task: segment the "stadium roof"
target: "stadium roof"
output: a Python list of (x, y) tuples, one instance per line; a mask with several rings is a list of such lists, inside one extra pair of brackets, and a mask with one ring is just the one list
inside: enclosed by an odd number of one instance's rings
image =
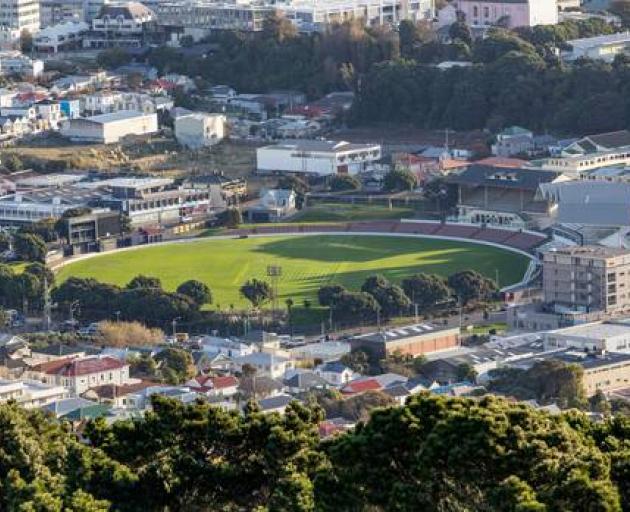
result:
[(527, 190), (535, 191), (543, 183), (551, 183), (559, 177), (558, 173), (551, 171), (545, 171), (537, 169), (521, 168), (503, 168), (492, 166), (474, 164), (469, 166), (460, 173), (449, 178), (450, 182), (458, 185), (479, 186), (486, 186)]
[(558, 203), (557, 222), (607, 226), (630, 226), (630, 183), (601, 181), (584, 180), (558, 183), (544, 183), (540, 185), (540, 192), (544, 198)]

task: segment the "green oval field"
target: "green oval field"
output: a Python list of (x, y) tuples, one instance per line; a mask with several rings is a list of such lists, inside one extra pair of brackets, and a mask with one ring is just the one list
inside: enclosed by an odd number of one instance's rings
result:
[(358, 290), (367, 276), (379, 273), (396, 282), (418, 272), (436, 273), (445, 276), (464, 269), (475, 269), (492, 278), (498, 274), (500, 285), (504, 286), (520, 281), (528, 265), (528, 258), (513, 252), (479, 244), (416, 238), (357, 235), (302, 235), (298, 236), (278, 236), (242, 239), (205, 239), (188, 243), (167, 244), (102, 255), (73, 263), (59, 270), (59, 283), (71, 276), (92, 277), (104, 282), (123, 285), (139, 274), (159, 277), (165, 289), (173, 290), (183, 281), (194, 278), (211, 286), (215, 304), (240, 306), (245, 304), (238, 291), (240, 286), (250, 278), (266, 279), (267, 265), (278, 265), (282, 267), (282, 275), (279, 279), (278, 293), (282, 299), (291, 298), (297, 303), (305, 298), (313, 299), (318, 289), (326, 283), (334, 282)]

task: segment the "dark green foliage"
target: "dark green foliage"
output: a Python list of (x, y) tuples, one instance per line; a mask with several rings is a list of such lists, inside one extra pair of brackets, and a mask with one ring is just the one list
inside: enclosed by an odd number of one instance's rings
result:
[[(386, 394), (370, 392), (343, 400), (337, 391), (316, 392), (307, 407), (293, 401), (283, 415), (261, 413), (252, 401), (242, 411), (229, 411), (204, 403), (188, 404), (154, 395), (151, 410), (143, 417), (108, 424), (103, 418), (87, 423), (84, 444), (69, 428), (38, 412), (26, 411), (14, 404), (0, 404), (0, 510), (37, 511), (56, 512), (254, 510), (305, 512), (392, 510), (407, 512), (429, 510), (488, 510), (504, 512), (557, 510), (619, 512), (630, 506), (630, 421), (623, 416), (595, 423), (579, 412), (554, 415), (492, 397), (474, 400), (422, 394), (412, 397), (404, 407), (395, 407)], [(316, 427), (323, 418), (323, 407), (329, 414), (362, 421), (355, 430), (321, 442)], [(169, 351), (160, 364), (172, 357), (182, 369), (190, 362)]]
[(421, 273), (413, 276), (402, 281), (402, 286), (405, 293), (409, 298), (423, 310), (429, 310), (436, 309), (445, 305), (449, 300), (452, 293), (445, 280), (441, 276)]
[(350, 321), (354, 323), (364, 321), (373, 321), (380, 310), (380, 306), (373, 296), (364, 292), (352, 292), (346, 291), (339, 294), (334, 302), (333, 308), (335, 319), (343, 321)]
[(232, 229), (237, 228), (242, 224), (243, 220), (241, 212), (238, 208), (228, 208), (222, 215), (222, 224), (227, 227)]
[(160, 372), (164, 380), (170, 384), (181, 384), (195, 375), (195, 370), (192, 357), (188, 351), (181, 349), (169, 347), (159, 352), (155, 359), (158, 363)]
[(331, 191), (335, 192), (346, 191), (350, 191), (357, 190), (361, 188), (361, 183), (357, 177), (346, 174), (339, 175), (335, 175), (330, 182), (330, 187)]
[(509, 405), (502, 400), (487, 398), (478, 401), (421, 395), (413, 397), (406, 407), (386, 409), (373, 413), (371, 420), (351, 435), (334, 439), (325, 446), (333, 468), (316, 479), (316, 493), (320, 510), (497, 510), (501, 511), (586, 510), (621, 511), (619, 492), (609, 476), (610, 463), (585, 435), (571, 427), (564, 417), (553, 417), (522, 405)]
[(497, 289), (496, 283), (477, 272), (472, 270), (465, 270), (452, 275), (448, 279), (448, 284), (458, 298), (464, 305), (471, 302), (487, 300), (490, 299)]
[(567, 364), (561, 361), (551, 359), (538, 362), (526, 370), (509, 368), (493, 370), (491, 374), (492, 380), (489, 388), (494, 391), (521, 399), (535, 399), (543, 403), (556, 403), (561, 407), (585, 407), (585, 402), (583, 387), (583, 368), (578, 365)]
[(132, 59), (128, 52), (122, 48), (116, 48), (118, 47), (104, 50), (98, 54), (96, 60), (98, 65), (108, 69), (116, 68), (129, 63)]
[(94, 279), (86, 279), (73, 277), (68, 279), (54, 290), (52, 296), (53, 300), (59, 303), (61, 308), (67, 310), (73, 301), (78, 301), (80, 305), (81, 318), (92, 321), (112, 318), (116, 311), (121, 311), (121, 319), (129, 321), (138, 321), (151, 327), (169, 328), (174, 318), (179, 318), (181, 322), (186, 322), (196, 318), (200, 307), (189, 297), (176, 293), (170, 293), (161, 289), (159, 281), (145, 276), (137, 276), (130, 283), (127, 288), (121, 288), (117, 286), (98, 282)]
[(138, 275), (131, 280), (125, 287), (130, 290), (139, 289), (151, 289), (162, 290), (161, 280), (159, 278), (150, 276)]
[(395, 316), (408, 311), (411, 304), (409, 299), (400, 286), (393, 284), (380, 275), (368, 277), (362, 286), (361, 291), (370, 294), (377, 302), (383, 315), (387, 317)]
[(46, 244), (42, 237), (36, 234), (30, 233), (25, 233), (17, 232), (13, 238), (13, 249), (19, 258), (24, 261), (45, 262), (47, 251)]
[(333, 305), (337, 297), (342, 293), (347, 291), (346, 288), (341, 285), (334, 284), (330, 284), (322, 287), (318, 291), (318, 301), (321, 306), (329, 306)]
[(270, 284), (268, 282), (260, 280), (254, 278), (249, 280), (242, 285), (240, 289), (241, 295), (249, 301), (254, 308), (259, 308), (273, 299), (273, 291)]
[(212, 303), (212, 294), (210, 288), (205, 283), (195, 280), (190, 280), (181, 284), (177, 289), (177, 293), (188, 297), (199, 306)]
[(383, 186), (384, 190), (390, 192), (397, 192), (413, 190), (417, 184), (417, 181), (415, 175), (406, 169), (393, 169), (386, 174), (384, 179)]

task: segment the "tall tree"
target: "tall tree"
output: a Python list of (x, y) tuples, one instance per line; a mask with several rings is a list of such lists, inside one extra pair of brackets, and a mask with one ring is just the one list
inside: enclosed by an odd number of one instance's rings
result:
[(244, 283), (241, 287), (240, 290), (241, 295), (251, 303), (253, 307), (257, 309), (272, 300), (273, 296), (273, 291), (270, 284), (267, 282), (253, 278)]

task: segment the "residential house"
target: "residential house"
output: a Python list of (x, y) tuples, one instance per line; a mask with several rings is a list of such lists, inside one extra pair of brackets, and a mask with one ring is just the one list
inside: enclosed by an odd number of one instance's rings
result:
[(501, 157), (511, 157), (515, 155), (526, 154), (534, 149), (534, 133), (528, 130), (517, 126), (512, 126), (499, 133), (496, 138), (496, 142), (492, 145), (491, 150), (493, 155)]
[(39, 364), (51, 361), (55, 361), (61, 359), (66, 360), (70, 358), (84, 358), (88, 355), (86, 352), (86, 348), (58, 343), (39, 348), (35, 348), (31, 349), (31, 353), (28, 359), (29, 364), (33, 366)]
[(290, 189), (262, 189), (261, 196), (257, 204), (248, 209), (249, 222), (278, 222), (282, 220), (286, 217), (296, 212), (296, 202), (297, 196), (294, 190)]
[(258, 401), (261, 412), (266, 413), (273, 413), (284, 414), (286, 409), (290, 403), (296, 400), (293, 396), (286, 394), (282, 394), (276, 396), (265, 398)]
[(339, 387), (344, 385), (356, 378), (358, 375), (351, 369), (339, 361), (334, 361), (330, 362), (327, 362), (315, 368), (315, 373), (326, 381), (335, 386)]
[(309, 391), (315, 389), (326, 389), (332, 386), (331, 384), (315, 372), (306, 370), (307, 371), (298, 371), (289, 378), (285, 378), (283, 382), (290, 393), (295, 394)]
[(88, 389), (82, 395), (83, 398), (101, 403), (109, 404), (116, 408), (127, 409), (131, 407), (129, 396), (140, 392), (145, 389), (157, 385), (153, 382), (143, 380), (138, 382), (126, 384), (107, 384)]
[(250, 344), (244, 343), (240, 341), (226, 338), (222, 338), (215, 336), (204, 336), (200, 341), (200, 349), (204, 352), (210, 354), (222, 354), (230, 358), (243, 356), (252, 354), (254, 351), (254, 347)]
[(185, 385), (199, 393), (214, 398), (219, 397), (227, 399), (231, 399), (238, 393), (239, 381), (237, 378), (231, 375), (221, 376), (212, 376), (200, 375), (186, 382)]
[(285, 375), (286, 371), (294, 367), (294, 361), (286, 357), (263, 352), (257, 352), (234, 358), (232, 362), (232, 367), (234, 371), (243, 372), (243, 367), (248, 366), (256, 369), (256, 375), (267, 376), (274, 379), (281, 378)]
[(68, 395), (68, 390), (62, 386), (45, 384), (37, 381), (29, 380), (10, 380), (0, 379), (0, 404), (9, 400), (14, 401), (26, 409), (38, 408), (46, 405), (54, 401), (64, 398)]
[(26, 373), (28, 377), (49, 384), (61, 385), (67, 388), (74, 394), (79, 395), (91, 388), (106, 384), (126, 384), (130, 382), (128, 364), (112, 357), (104, 356), (105, 357), (69, 358), (56, 360), (38, 364), (30, 368)]
[(342, 394), (347, 395), (355, 395), (364, 393), (370, 391), (380, 391), (384, 388), (377, 379), (373, 378), (364, 378), (362, 379), (354, 380), (348, 383), (341, 388)]

